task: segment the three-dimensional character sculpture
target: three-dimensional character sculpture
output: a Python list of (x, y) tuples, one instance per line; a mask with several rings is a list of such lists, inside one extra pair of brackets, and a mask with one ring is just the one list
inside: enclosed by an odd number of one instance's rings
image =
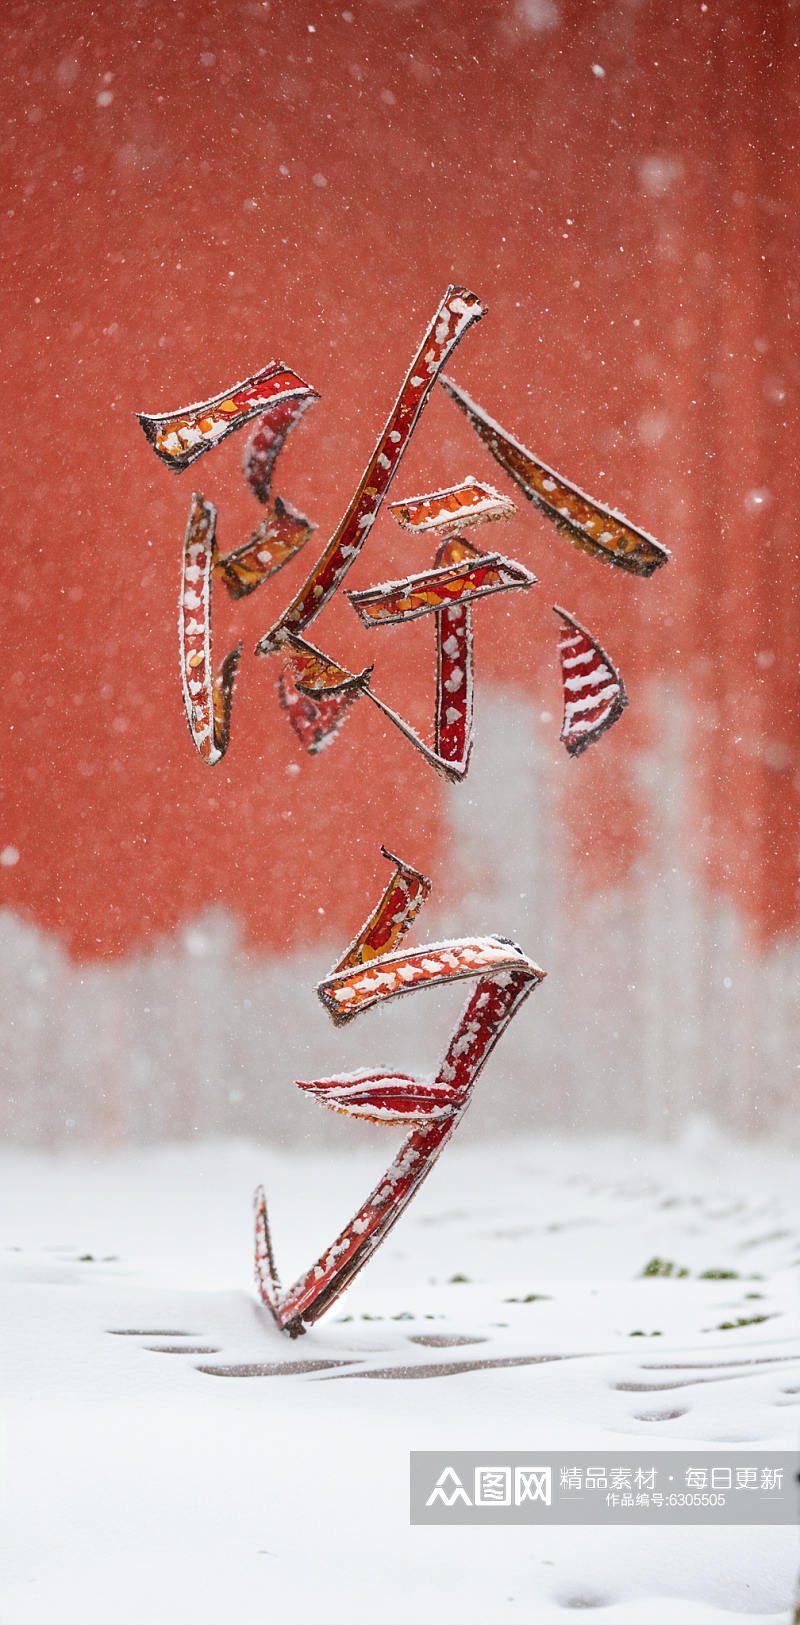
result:
[[(358, 697), (366, 695), (441, 775), (457, 783), (467, 775), (472, 745), (473, 665), (471, 607), (489, 595), (537, 584), (529, 569), (497, 552), (483, 552), (462, 533), (480, 523), (508, 521), (517, 511), (510, 499), (471, 476), (452, 486), (387, 505), (406, 533), (436, 542), (433, 564), (397, 579), (346, 593), (363, 626), (369, 630), (433, 615), (436, 647), (434, 738), (430, 746), (372, 689), (373, 664), (355, 674), (308, 640), (308, 629), (337, 593), (371, 533), (389, 487), (437, 378), (507, 475), (580, 551), (640, 577), (649, 577), (670, 558), (666, 549), (617, 512), (591, 498), (528, 451), (441, 371), (462, 337), (487, 312), (477, 295), (452, 284), (435, 311), (361, 479), (335, 531), (292, 602), (256, 644), (255, 654), (282, 656), (278, 686), (280, 704), (302, 746), (314, 756), (331, 743)], [(369, 1008), (420, 990), (462, 980), (475, 984), (435, 1076), (427, 1078), (367, 1069), (299, 1084), (325, 1106), (351, 1116), (409, 1128), (404, 1145), (352, 1221), (304, 1276), (287, 1289), (281, 1287), (273, 1253), (263, 1188), (256, 1193), (256, 1277), (260, 1294), (280, 1328), (294, 1338), (315, 1322), (348, 1286), (395, 1224), (459, 1124), (485, 1061), (524, 1000), (545, 975), (512, 941), (493, 935), (437, 943), (415, 951), (399, 946), (431, 889), (424, 876), (382, 849), (396, 869), (380, 901), (348, 951), (316, 991), (337, 1026)], [(177, 473), (255, 417), (242, 468), (248, 487), (267, 512), (249, 540), (224, 556), (217, 550), (215, 506), (195, 492), (184, 544), (180, 610), (181, 667), (184, 703), (192, 740), (209, 766), (220, 762), (228, 745), (232, 697), (241, 643), (228, 654), (215, 676), (211, 651), (211, 588), (219, 579), (235, 601), (252, 594), (304, 548), (315, 527), (271, 490), (275, 463), (286, 438), (318, 393), (281, 362), (274, 362), (235, 387), (178, 412), (139, 416), (155, 455)], [(557, 606), (564, 695), (563, 741), (570, 755), (579, 755), (615, 722), (628, 702), (622, 678), (599, 643), (571, 614)]]
[[(456, 485), (387, 505), (407, 533), (434, 538), (439, 545), (432, 566), (399, 579), (346, 593), (365, 628), (397, 624), (433, 613), (436, 631), (436, 691), (433, 740), (430, 744), (372, 687), (373, 665), (356, 674), (306, 640), (308, 628), (339, 590), (370, 533), (435, 381), (439, 380), (509, 477), (579, 550), (639, 576), (649, 576), (670, 557), (666, 549), (616, 511), (599, 504), (528, 451), (441, 371), (461, 338), (487, 311), (476, 294), (451, 284), (433, 316), (365, 470), (336, 530), (291, 604), (256, 645), (255, 654), (284, 656), (277, 686), (280, 705), (304, 749), (314, 756), (332, 743), (356, 700), (364, 694), (439, 774), (456, 783), (466, 778), (472, 745), (473, 663), (471, 604), (487, 594), (535, 585), (536, 577), (522, 565), (497, 553), (483, 553), (461, 533), (476, 523), (509, 519), (517, 511), (508, 498), (471, 476)], [(180, 609), (181, 664), (184, 703), (192, 740), (209, 766), (221, 762), (229, 740), (231, 704), (242, 644), (229, 653), (215, 674), (211, 654), (211, 586), (220, 579), (235, 600), (249, 596), (298, 554), (315, 527), (271, 490), (275, 462), (287, 435), (318, 394), (283, 362), (274, 362), (235, 387), (177, 412), (138, 416), (150, 445), (167, 466), (180, 473), (232, 432), (258, 417), (244, 453), (244, 475), (249, 488), (267, 511), (249, 540), (224, 556), (217, 550), (215, 506), (195, 492), (185, 540)], [(600, 738), (628, 702), (623, 683), (599, 645), (576, 623), (608, 668), (606, 687), (617, 685), (609, 705), (594, 707), (577, 671), (570, 676), (562, 738), (573, 756)]]
[(411, 951), (397, 946), (429, 894), (430, 884), (425, 877), (382, 848), (396, 869), (379, 903), (344, 957), (316, 991), (336, 1025), (343, 1025), (367, 1009), (420, 990), (462, 980), (475, 983), (435, 1076), (423, 1079), (368, 1069), (299, 1084), (332, 1110), (374, 1122), (408, 1126), (411, 1131), (386, 1172), (346, 1228), (303, 1276), (287, 1289), (282, 1289), (272, 1246), (263, 1187), (256, 1191), (256, 1279), (260, 1295), (281, 1330), (295, 1338), (313, 1324), (335, 1301), (374, 1254), (421, 1185), (466, 1112), (476, 1080), (498, 1040), (530, 992), (544, 979), (545, 973), (508, 939), (494, 935), (436, 943)]

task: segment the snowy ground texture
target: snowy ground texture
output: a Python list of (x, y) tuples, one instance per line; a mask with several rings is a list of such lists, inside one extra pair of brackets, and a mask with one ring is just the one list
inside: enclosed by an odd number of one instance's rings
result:
[[(388, 1159), (378, 1148), (358, 1156), (290, 1154), (241, 1142), (130, 1152), (102, 1161), (8, 1151), (2, 1159), (4, 1618), (18, 1625), (214, 1625), (291, 1619), (294, 1625), (493, 1625), (505, 1619), (550, 1625), (585, 1607), (609, 1625), (716, 1625), (735, 1620), (789, 1622), (800, 1555), (792, 1528), (526, 1529), (410, 1528), (408, 1520), (409, 1449), (593, 1449), (601, 1460), (627, 1448), (743, 1444), (795, 1449), (800, 1383), (796, 1283), (800, 1246), (799, 1162), (774, 1150), (737, 1148), (705, 1132), (680, 1149), (627, 1140), (521, 1140), (451, 1147), (373, 1264), (316, 1330), (294, 1344), (279, 1335), (257, 1304), (251, 1282), (251, 1188), (265, 1180), (283, 1279), (304, 1269), (350, 1215)], [(654, 1254), (689, 1269), (688, 1278), (641, 1278)], [(472, 1365), (543, 1353), (583, 1357), (528, 1366)], [(281, 1367), (274, 1375), (213, 1375), (240, 1366)], [(709, 1268), (737, 1271), (737, 1279), (699, 1279)], [(767, 1318), (728, 1331), (721, 1324), (757, 1315)]]

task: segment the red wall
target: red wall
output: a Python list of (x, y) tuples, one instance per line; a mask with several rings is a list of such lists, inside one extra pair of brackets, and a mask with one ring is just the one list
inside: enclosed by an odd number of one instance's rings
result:
[[(528, 687), (559, 722), (554, 600), (589, 624), (621, 664), (632, 704), (617, 728), (577, 763), (563, 757), (564, 799), (581, 885), (618, 883), (649, 844), (635, 760), (650, 738), (644, 700), (649, 678), (663, 674), (690, 702), (696, 775), (687, 847), (705, 884), (734, 898), (762, 943), (798, 925), (799, 784), (796, 521), (799, 370), (795, 351), (798, 11), (783, 3), (588, 3), (578, 0), (322, 4), (50, 4), (6, 7), (10, 68), (3, 90), (6, 300), (13, 322), (4, 387), (7, 501), (3, 554), (3, 844), (19, 849), (19, 863), (0, 869), (0, 901), (61, 936), (77, 958), (122, 953), (220, 901), (240, 914), (249, 941), (273, 947), (356, 926), (375, 883), (381, 839), (448, 885), (441, 817), (446, 788), (363, 700), (326, 756), (304, 758), (276, 706), (276, 666), (249, 653), (307, 572), (301, 559), (238, 608), (215, 601), (215, 654), (246, 637), (228, 757), (210, 771), (192, 749), (182, 714), (175, 633), (180, 554), (193, 480), (218, 506), (222, 549), (242, 542), (259, 514), (240, 477), (241, 434), (178, 478), (155, 460), (132, 413), (170, 409), (219, 390), (279, 356), (317, 387), (323, 397), (289, 439), (275, 488), (318, 522), (309, 559), (341, 515), (429, 317), (451, 279), (478, 291), (490, 312), (458, 350), (451, 372), (539, 455), (649, 529), (674, 552), (674, 562), (647, 583), (578, 556), (529, 505), (503, 533), (503, 548), (537, 570), (542, 586), (477, 609), (477, 675)], [(339, 600), (315, 624), (315, 641), (346, 662), (376, 660), (376, 689), (420, 723), (432, 716), (431, 629), (366, 633)], [(496, 467), (438, 390), (392, 488), (395, 497)], [(347, 585), (361, 586), (422, 566), (430, 553), (383, 515)]]

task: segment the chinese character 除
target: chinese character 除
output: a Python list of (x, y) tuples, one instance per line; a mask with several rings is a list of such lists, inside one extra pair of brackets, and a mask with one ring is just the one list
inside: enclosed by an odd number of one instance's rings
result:
[(572, 1467), (562, 1467), (561, 1472), (561, 1488), (568, 1490), (580, 1490), (582, 1487), (581, 1469), (576, 1466)]
[(690, 1468), (686, 1470), (685, 1479), (686, 1488), (701, 1490), (706, 1488), (708, 1476), (706, 1469), (694, 1468)]
[(757, 1486), (757, 1469), (752, 1469), (736, 1468), (737, 1480), (736, 1489), (755, 1489)]
[(586, 1470), (586, 1489), (603, 1489), (607, 1488), (607, 1482), (604, 1466), (588, 1466)]
[(761, 1473), (761, 1489), (781, 1489), (782, 1485), (783, 1469), (776, 1469), (762, 1468)]
[(506, 1466), (492, 1467), (476, 1467), (475, 1472), (475, 1480), (474, 1503), (475, 1507), (495, 1505), (511, 1506), (511, 1468)]
[(515, 1467), (515, 1505), (519, 1506), (525, 1501), (541, 1501), (549, 1507), (551, 1503), (551, 1471), (550, 1467), (534, 1466)]
[(609, 1469), (610, 1485), (611, 1489), (618, 1490), (631, 1490), (631, 1484), (632, 1468), (621, 1467)]
[(731, 1489), (732, 1475), (730, 1468), (717, 1467), (712, 1469), (711, 1474), (711, 1485), (712, 1489)]
[(635, 1482), (638, 1489), (652, 1491), (655, 1487), (656, 1468), (652, 1468), (648, 1470), (637, 1468), (635, 1475)]

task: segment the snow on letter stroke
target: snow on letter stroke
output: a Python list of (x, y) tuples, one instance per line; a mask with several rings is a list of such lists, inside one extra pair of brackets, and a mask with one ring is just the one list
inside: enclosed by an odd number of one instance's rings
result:
[(384, 850), (396, 869), (376, 909), (339, 963), (316, 991), (338, 1026), (379, 1003), (459, 979), (476, 983), (435, 1075), (427, 1078), (368, 1070), (299, 1084), (332, 1110), (374, 1122), (408, 1126), (411, 1131), (381, 1180), (349, 1224), (306, 1274), (285, 1291), (281, 1287), (273, 1252), (263, 1187), (256, 1192), (256, 1279), (261, 1297), (280, 1328), (293, 1338), (301, 1334), (329, 1308), (374, 1254), (419, 1188), (467, 1110), (475, 1083), (491, 1051), (529, 994), (546, 975), (515, 943), (494, 935), (437, 943), (412, 952), (396, 948), (427, 896), (431, 885), (423, 876)]

